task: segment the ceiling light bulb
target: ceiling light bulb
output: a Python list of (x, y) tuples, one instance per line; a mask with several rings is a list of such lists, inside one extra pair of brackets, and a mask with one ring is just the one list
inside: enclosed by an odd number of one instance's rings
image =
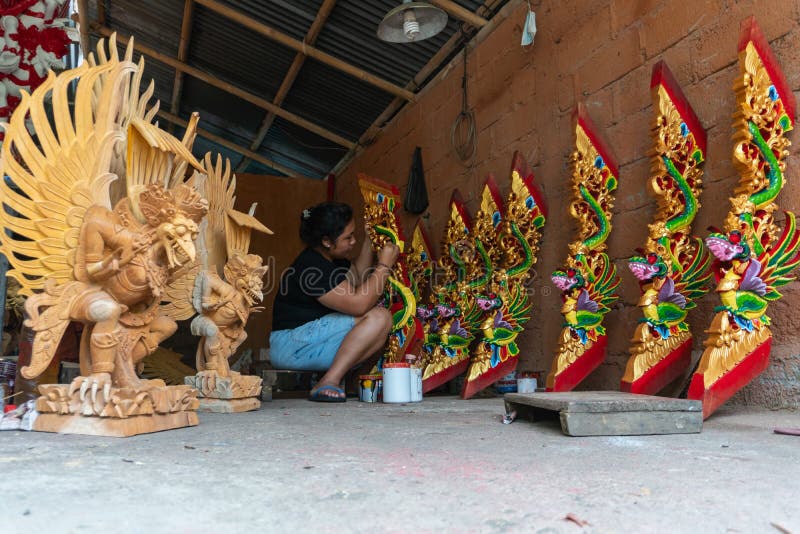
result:
[(404, 32), (406, 36), (409, 40), (414, 40), (420, 32), (420, 26), (417, 20), (413, 9), (409, 9), (404, 12), (404, 22), (403, 26)]

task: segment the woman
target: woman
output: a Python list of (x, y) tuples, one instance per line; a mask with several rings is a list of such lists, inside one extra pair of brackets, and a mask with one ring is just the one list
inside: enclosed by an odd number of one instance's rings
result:
[(347, 371), (370, 357), (385, 344), (391, 327), (391, 316), (385, 308), (376, 306), (399, 253), (398, 246), (390, 244), (379, 251), (377, 264), (373, 267), (370, 243), (366, 239), (354, 263), (349, 261), (356, 242), (352, 208), (344, 203), (326, 202), (302, 211), (300, 226), (300, 238), (307, 246), (281, 277), (281, 285), (275, 299), (273, 311), (273, 327), (270, 339), (270, 359), (274, 368), (310, 371), (326, 371), (309, 396), (310, 400), (322, 402), (345, 402), (345, 392), (338, 386)]

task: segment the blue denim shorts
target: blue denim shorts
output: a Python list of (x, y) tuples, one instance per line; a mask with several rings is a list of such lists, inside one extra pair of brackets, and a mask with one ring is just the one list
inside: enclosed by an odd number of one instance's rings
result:
[(351, 331), (355, 324), (355, 317), (338, 313), (332, 313), (293, 329), (273, 331), (270, 336), (270, 360), (273, 367), (279, 369), (306, 371), (327, 371), (330, 367), (339, 348), (345, 336)]

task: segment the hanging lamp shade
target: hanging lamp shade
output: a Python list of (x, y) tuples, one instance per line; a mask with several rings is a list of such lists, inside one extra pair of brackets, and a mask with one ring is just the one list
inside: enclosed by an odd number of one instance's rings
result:
[(383, 41), (399, 43), (417, 42), (431, 37), (443, 30), (447, 23), (448, 17), (444, 11), (428, 3), (405, 0), (404, 3), (388, 12), (378, 26), (377, 35)]

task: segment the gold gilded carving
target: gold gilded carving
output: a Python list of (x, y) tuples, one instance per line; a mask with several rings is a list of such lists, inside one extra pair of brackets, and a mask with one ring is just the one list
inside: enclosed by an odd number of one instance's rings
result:
[[(741, 176), (724, 223), (724, 231), (712, 233), (705, 242), (716, 259), (717, 292), (721, 302), (708, 333), (704, 352), (689, 389), (689, 398), (703, 398), (705, 418), (739, 389), (751, 381), (766, 366), (771, 338), (767, 308), (770, 302), (782, 296), (777, 289), (793, 280), (790, 274), (800, 263), (800, 233), (793, 213), (787, 211), (782, 231), (774, 220), (775, 200), (785, 183), (785, 161), (790, 143), (786, 135), (793, 127), (795, 112), (794, 96), (788, 87), (767, 43), (753, 17), (743, 22), (739, 58), (740, 74), (735, 87), (738, 108), (734, 118), (734, 163)], [(739, 365), (750, 357), (754, 359), (749, 365)], [(727, 379), (722, 386), (720, 380), (724, 375)]]
[(383, 359), (389, 362), (400, 362), (414, 339), (420, 335), (416, 315), (417, 300), (412, 285), (406, 260), (405, 241), (396, 211), (400, 207), (399, 190), (394, 186), (359, 173), (359, 185), (365, 205), (364, 217), (367, 224), (368, 237), (376, 251), (391, 243), (399, 247), (401, 255), (393, 267), (393, 271), (387, 282), (385, 297), (385, 304), (392, 315), (393, 324)]
[[(566, 323), (560, 337), (559, 353), (555, 357), (546, 385), (549, 390), (569, 391), (603, 360), (605, 345), (605, 330), (602, 324), (603, 318), (618, 297), (614, 292), (619, 283), (614, 265), (606, 253), (606, 241), (611, 229), (611, 213), (617, 182), (617, 168), (608, 151), (599, 141), (583, 106), (579, 106), (576, 128), (576, 149), (570, 157), (573, 165), (572, 188), (574, 199), (570, 206), (570, 215), (577, 221), (577, 239), (568, 246), (570, 254), (563, 269), (554, 272), (550, 278), (562, 292), (563, 305), (561, 311)], [(573, 367), (577, 360), (585, 356), (592, 363)]]
[[(631, 356), (622, 379), (623, 387), (637, 393), (655, 394), (661, 386), (678, 377), (689, 363), (687, 348), (683, 344), (692, 339), (686, 319), (689, 310), (696, 306), (695, 301), (707, 292), (711, 275), (709, 254), (702, 241), (691, 236), (691, 224), (700, 206), (699, 197), (702, 190), (702, 166), (706, 141), (705, 132), (664, 62), (660, 62), (653, 68), (653, 92), (655, 116), (651, 131), (654, 147), (651, 163), (651, 177), (648, 183), (649, 191), (657, 200), (656, 220), (649, 226), (649, 237), (642, 253), (629, 259), (628, 266), (640, 283), (642, 294), (638, 304), (643, 314), (642, 324), (638, 325), (630, 350)], [(637, 382), (652, 370), (661, 377), (650, 376), (650, 382)], [(669, 359), (657, 372), (654, 367), (660, 362)]]

